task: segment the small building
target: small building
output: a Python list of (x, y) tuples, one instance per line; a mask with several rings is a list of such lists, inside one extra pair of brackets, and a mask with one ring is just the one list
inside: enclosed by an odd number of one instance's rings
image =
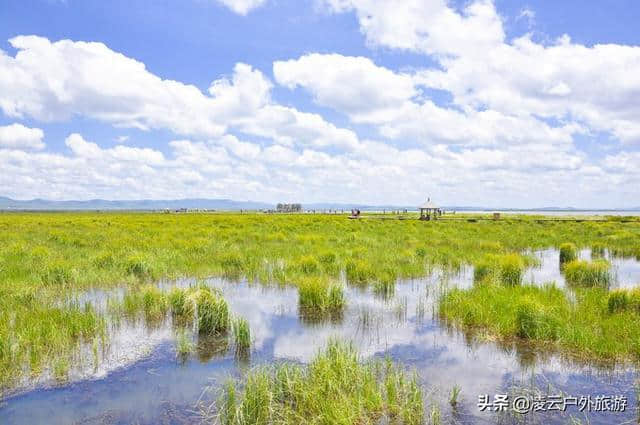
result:
[(296, 203), (292, 204), (288, 204), (278, 203), (276, 207), (276, 211), (280, 213), (286, 213), (301, 212), (302, 208), (301, 204)]
[(420, 213), (420, 220), (427, 220), (436, 219), (443, 214), (441, 208), (434, 203), (428, 198), (427, 202), (419, 207)]

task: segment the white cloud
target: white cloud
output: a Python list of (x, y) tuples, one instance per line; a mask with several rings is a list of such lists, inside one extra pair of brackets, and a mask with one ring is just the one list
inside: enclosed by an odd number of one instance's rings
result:
[(301, 112), (293, 108), (276, 105), (270, 105), (257, 111), (256, 115), (247, 119), (238, 121), (238, 129), (246, 133), (271, 139), (280, 144), (288, 146), (299, 145), (321, 147), (337, 146), (346, 149), (352, 149), (358, 145), (358, 137), (353, 131), (337, 127), (326, 121), (320, 114)]
[(488, 109), (508, 115), (526, 115), (579, 121), (594, 130), (609, 132), (623, 142), (640, 142), (640, 104), (636, 101), (640, 93), (640, 47), (609, 44), (589, 47), (571, 42), (568, 36), (561, 37), (552, 45), (537, 44), (527, 35), (508, 42), (505, 38), (502, 20), (491, 0), (475, 0), (458, 12), (444, 0), (325, 0), (325, 4), (334, 12), (353, 11), (357, 16), (361, 30), (371, 45), (410, 50), (430, 55), (439, 62), (441, 69), (432, 68), (422, 71), (416, 82), (427, 87), (444, 90), (452, 94), (454, 103), (464, 109)]
[(554, 127), (532, 116), (524, 115), (511, 115), (492, 110), (480, 111), (470, 108), (463, 110), (441, 107), (428, 99), (424, 99), (417, 86), (422, 80), (422, 76), (398, 73), (376, 65), (369, 59), (360, 57), (349, 57), (336, 54), (324, 55), (314, 54), (304, 56), (298, 59), (274, 63), (274, 74), (277, 82), (289, 88), (303, 87), (311, 92), (316, 102), (333, 108), (348, 115), (355, 123), (376, 124), (380, 135), (392, 139), (413, 140), (425, 145), (441, 142), (470, 145), (493, 145), (536, 142), (548, 144), (571, 144), (573, 133), (583, 131), (577, 124), (567, 124)]
[(266, 0), (216, 0), (220, 3), (224, 5), (230, 9), (234, 12), (241, 15), (247, 15), (251, 11), (261, 6), (266, 3)]
[(34, 149), (43, 149), (45, 145), (42, 140), (44, 136), (44, 132), (38, 128), (30, 128), (18, 123), (16, 123), (6, 126), (0, 126), (0, 148)]
[[(263, 73), (247, 64), (237, 64), (228, 76), (216, 77), (207, 90), (154, 75), (143, 64), (99, 44), (65, 40), (54, 42), (38, 37), (18, 37), (10, 41), (18, 51), (14, 57), (0, 51), (0, 107), (6, 116), (44, 121), (66, 121), (78, 115), (119, 127), (167, 130), (176, 138), (163, 147), (139, 148), (135, 144), (102, 146), (94, 135), (69, 134), (64, 152), (43, 152), (42, 135), (34, 142), (4, 142), (0, 154), (0, 186), (12, 197), (83, 198), (148, 198), (223, 197), (276, 201), (329, 201), (412, 204), (430, 193), (438, 202), (523, 206), (557, 204), (558, 199), (577, 206), (604, 205), (598, 195), (611, 187), (640, 182), (636, 153), (614, 151), (604, 160), (590, 158), (574, 144), (574, 135), (607, 130), (620, 140), (630, 142), (637, 140), (640, 111), (634, 96), (638, 95), (637, 48), (626, 46), (580, 46), (565, 38), (552, 45), (541, 45), (527, 38), (505, 40), (501, 19), (490, 1), (475, 2), (458, 12), (443, 1), (329, 1), (333, 11), (355, 11), (369, 44), (427, 54), (438, 62), (438, 67), (400, 71), (377, 65), (370, 58), (314, 53), (273, 64), (275, 82), (291, 89), (301, 88), (309, 92), (316, 103), (343, 113), (356, 128), (340, 128), (318, 112), (301, 111), (294, 106), (278, 104), (272, 97), (272, 83)], [(429, 96), (433, 87), (450, 93), (452, 101), (443, 102)], [(371, 140), (358, 136), (363, 127)], [(608, 195), (609, 206), (617, 197)]]
[(417, 94), (412, 78), (408, 75), (398, 74), (385, 68), (377, 66), (368, 58), (362, 57), (350, 57), (337, 54), (309, 54), (296, 60), (280, 61), (274, 63), (273, 68), (275, 78), (277, 82), (291, 89), (301, 86), (311, 91), (319, 104), (331, 107), (349, 114), (357, 115), (376, 110), (385, 109), (391, 109), (401, 107), (403, 103)]
[(589, 163), (569, 146), (563, 149), (534, 143), (502, 147), (467, 147), (460, 149), (441, 144), (418, 148), (398, 148), (379, 141), (362, 140), (352, 151), (332, 153), (313, 148), (300, 149), (274, 144), (264, 147), (232, 136), (200, 141), (184, 139), (169, 142), (167, 155), (155, 149), (121, 146), (104, 148), (78, 134), (70, 134), (65, 141), (69, 152), (57, 153), (11, 149), (0, 150), (0, 186), (6, 189), (3, 195), (15, 197), (78, 198), (111, 198), (121, 199), (142, 198), (227, 197), (273, 201), (287, 200), (304, 202), (326, 200), (349, 202), (405, 203), (410, 205), (429, 193), (440, 202), (462, 199), (470, 203), (496, 205), (509, 198), (509, 205), (551, 204), (558, 199), (587, 203), (596, 199), (596, 195), (614, 183), (637, 180), (640, 173), (633, 169), (635, 155), (613, 157), (607, 161), (607, 172)]
[(147, 148), (138, 148), (123, 146), (119, 145), (113, 148), (107, 149), (103, 149), (95, 143), (86, 141), (80, 134), (74, 133), (69, 136), (65, 139), (65, 143), (75, 155), (76, 157), (90, 160), (103, 159), (113, 160), (119, 162), (136, 162), (141, 164), (154, 165), (162, 165), (166, 162), (162, 152)]
[(227, 121), (243, 114), (250, 114), (268, 101), (270, 84), (261, 73), (244, 64), (236, 65), (232, 79), (224, 78), (214, 82), (209, 90), (211, 96), (207, 96), (194, 86), (171, 80), (164, 80), (146, 70), (145, 65), (111, 50), (103, 44), (63, 40), (53, 43), (45, 38), (34, 36), (18, 36), (9, 41), (18, 51), (14, 58), (0, 50), (0, 109), (11, 118), (29, 116), (42, 121), (66, 120), (75, 116), (84, 116), (122, 127), (133, 127), (143, 129), (167, 129), (178, 134), (216, 137), (225, 133)]
[(131, 127), (143, 129), (167, 129), (176, 134), (199, 138), (221, 137), (230, 129), (270, 138), (287, 145), (298, 143), (314, 146), (355, 146), (358, 137), (351, 131), (337, 128), (323, 119), (320, 115), (305, 113), (273, 103), (270, 98), (272, 83), (259, 71), (246, 64), (239, 63), (235, 65), (232, 76), (215, 80), (208, 89), (209, 96), (201, 92), (197, 87), (170, 80), (164, 80), (146, 70), (145, 65), (111, 50), (102, 43), (89, 43), (64, 40), (53, 43), (44, 38), (35, 36), (19, 36), (9, 41), (19, 51), (13, 58), (0, 50), (0, 109), (10, 117), (28, 116), (43, 121), (62, 121), (77, 116), (89, 117), (120, 127)]
[(361, 30), (370, 44), (440, 55), (449, 55), (472, 54), (502, 42), (505, 37), (500, 17), (496, 14), (492, 2), (483, 0), (472, 2), (460, 14), (450, 8), (447, 0), (324, 0), (325, 4), (334, 12), (342, 12), (354, 11), (358, 18)]

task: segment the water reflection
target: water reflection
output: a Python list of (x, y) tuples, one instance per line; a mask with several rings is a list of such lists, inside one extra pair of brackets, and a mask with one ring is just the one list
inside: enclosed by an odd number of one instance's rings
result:
[[(555, 389), (571, 395), (593, 394), (627, 395), (632, 408), (616, 417), (616, 422), (635, 419), (636, 394), (634, 390), (635, 370), (621, 366), (581, 363), (520, 344), (484, 341), (472, 332), (462, 332), (449, 328), (437, 320), (435, 303), (441, 291), (450, 286), (469, 287), (473, 281), (473, 268), (463, 267), (459, 273), (436, 271), (427, 278), (398, 282), (392, 295), (382, 297), (374, 290), (346, 286), (347, 307), (341, 316), (313, 317), (299, 311), (297, 289), (210, 279), (208, 284), (221, 290), (228, 301), (233, 314), (244, 317), (251, 325), (252, 351), (239, 359), (224, 338), (194, 338), (195, 350), (191, 355), (178, 357), (175, 350), (173, 323), (168, 319), (150, 327), (140, 320), (112, 323), (110, 344), (101, 355), (97, 373), (91, 368), (76, 371), (72, 378), (91, 377), (65, 386), (30, 391), (4, 400), (0, 406), (0, 416), (5, 424), (134, 423), (199, 423), (194, 406), (199, 400), (208, 404), (216, 395), (202, 392), (209, 385), (215, 386), (251, 366), (279, 361), (308, 362), (329, 339), (337, 337), (352, 341), (364, 356), (389, 356), (415, 369), (430, 394), (427, 405), (439, 403), (448, 420), (469, 423), (517, 422), (518, 418), (502, 418), (493, 413), (479, 413), (476, 404), (478, 395), (541, 387)], [(557, 251), (545, 250), (534, 253), (541, 260), (539, 265), (527, 271), (527, 281), (536, 284), (551, 281), (564, 285), (559, 269)], [(622, 259), (610, 258), (617, 268), (619, 285), (631, 284), (640, 275), (639, 264), (628, 264)], [(447, 402), (448, 393), (455, 384), (462, 388), (460, 405), (453, 412)], [(95, 292), (82, 295), (82, 302), (94, 302), (106, 308), (106, 297), (120, 295)], [(541, 415), (539, 423), (564, 423), (568, 418), (558, 415)], [(611, 423), (611, 416), (590, 414), (590, 423)], [(163, 282), (159, 285), (166, 289), (173, 285), (188, 286), (194, 281), (185, 280), (178, 282)]]

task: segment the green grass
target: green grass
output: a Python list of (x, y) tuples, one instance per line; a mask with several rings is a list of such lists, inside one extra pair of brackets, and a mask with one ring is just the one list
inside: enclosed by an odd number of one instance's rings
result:
[(607, 288), (611, 282), (611, 275), (610, 270), (611, 266), (609, 262), (603, 259), (598, 259), (590, 262), (579, 260), (574, 260), (565, 264), (563, 272), (564, 271), (565, 278), (568, 284), (586, 287), (594, 287), (594, 286)]
[(572, 243), (562, 243), (559, 248), (559, 259), (560, 265), (564, 265), (564, 264), (575, 260), (578, 258), (578, 254), (576, 246)]
[(116, 307), (112, 302), (111, 306), (112, 310), (118, 311), (119, 309), (123, 310), (126, 315), (130, 317), (135, 317), (139, 312), (143, 312), (148, 322), (157, 321), (164, 318), (169, 308), (167, 296), (155, 286), (148, 284), (137, 290), (127, 292), (124, 296), (120, 308)]
[[(435, 267), (456, 271), (464, 264), (480, 264), (487, 255), (502, 257), (531, 250), (559, 246), (569, 240), (577, 246), (600, 246), (611, 254), (640, 259), (640, 223), (614, 219), (604, 222), (537, 222), (535, 217), (513, 220), (467, 222), (463, 220), (424, 223), (417, 220), (348, 220), (341, 216), (320, 215), (74, 213), (0, 213), (0, 381), (0, 392), (25, 374), (37, 374), (44, 369), (56, 367), (59, 372), (74, 363), (73, 355), (80, 345), (106, 338), (107, 330), (102, 314), (67, 301), (84, 289), (120, 286), (137, 290), (159, 279), (198, 278), (213, 276), (244, 277), (252, 282), (298, 285), (310, 278), (336, 282), (344, 275), (349, 285), (375, 285), (379, 294), (391, 293), (396, 280), (424, 276)], [(144, 316), (161, 317), (164, 309), (188, 320), (196, 316), (195, 303), (176, 294), (163, 302), (149, 289), (146, 301), (140, 297), (131, 301), (131, 308)], [(493, 273), (494, 280), (517, 286), (519, 259)], [(332, 297), (340, 300), (337, 290)], [(124, 309), (117, 314), (126, 315)]]
[(413, 425), (424, 424), (424, 408), (422, 391), (414, 376), (409, 375), (389, 361), (362, 361), (352, 346), (332, 341), (326, 349), (318, 354), (309, 365), (305, 366), (284, 363), (271, 368), (261, 368), (249, 372), (242, 390), (233, 382), (226, 383), (218, 404), (218, 416), (214, 419), (215, 423), (227, 425), (271, 424), (292, 425), (353, 425), (377, 423), (384, 417), (388, 417), (391, 423)]
[(552, 285), (542, 287), (530, 286), (507, 287), (493, 284), (484, 284), (466, 290), (456, 289), (452, 290), (442, 297), (439, 303), (439, 315), (448, 324), (474, 330), (477, 337), (510, 341), (527, 341), (542, 348), (557, 350), (583, 359), (623, 360), (640, 358), (640, 315), (631, 302), (617, 292), (609, 294), (604, 288), (575, 288), (575, 302), (571, 301), (564, 291)]
[(179, 329), (176, 335), (176, 352), (177, 356), (184, 359), (190, 354), (194, 351), (195, 347), (190, 334), (183, 329)]
[(343, 287), (335, 283), (330, 283), (318, 278), (308, 278), (302, 280), (299, 284), (298, 288), (299, 296), (299, 306), (301, 311), (306, 314), (318, 315), (322, 315), (327, 313), (332, 314), (341, 313), (346, 305)]
[(501, 255), (489, 254), (476, 263), (474, 269), (474, 282), (499, 282), (503, 284), (511, 286), (520, 285), (522, 282), (522, 277), (525, 267), (525, 262), (521, 255), (515, 254), (509, 254)]
[(640, 289), (635, 289), (629, 290), (622, 289), (618, 290), (612, 291), (609, 294), (607, 304), (609, 313), (632, 312), (640, 313)]
[(451, 391), (450, 395), (449, 400), (450, 405), (455, 408), (458, 404), (459, 399), (461, 391), (461, 387), (455, 384)]
[(236, 318), (233, 322), (233, 333), (235, 345), (236, 353), (239, 354), (247, 353), (249, 351), (251, 344), (251, 337), (250, 328), (249, 324), (247, 320), (243, 318)]
[(226, 334), (230, 326), (230, 315), (227, 302), (218, 294), (206, 287), (200, 287), (192, 296), (195, 302), (197, 313), (197, 322), (199, 334), (214, 335), (219, 335)]

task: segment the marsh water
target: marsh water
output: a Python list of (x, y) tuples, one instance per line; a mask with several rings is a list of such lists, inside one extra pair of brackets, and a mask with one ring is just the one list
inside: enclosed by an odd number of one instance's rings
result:
[[(371, 289), (346, 286), (347, 307), (343, 315), (329, 320), (312, 320), (299, 315), (297, 289), (210, 278), (206, 283), (223, 291), (233, 313), (249, 320), (252, 336), (252, 350), (248, 357), (240, 358), (221, 340), (195, 340), (195, 351), (187, 357), (176, 355), (175, 335), (170, 318), (153, 324), (123, 320), (109, 324), (109, 346), (98, 353), (99, 361), (82, 363), (70, 373), (70, 382), (56, 385), (46, 379), (0, 401), (0, 423), (5, 424), (181, 424), (201, 423), (201, 411), (215, 401), (220, 384), (232, 377), (241, 379), (243, 372), (253, 367), (284, 361), (306, 363), (333, 337), (352, 341), (364, 358), (388, 356), (416, 371), (425, 389), (427, 409), (439, 405), (445, 423), (566, 423), (572, 416), (590, 424), (634, 423), (638, 421), (636, 388), (637, 370), (634, 366), (580, 363), (522, 345), (503, 346), (491, 341), (476, 341), (474, 336), (449, 328), (438, 319), (434, 307), (440, 292), (451, 286), (466, 287), (472, 285), (473, 269), (467, 266), (457, 273), (446, 273), (436, 270), (426, 278), (398, 282), (392, 294), (376, 294)], [(532, 391), (552, 395), (587, 396), (625, 396), (628, 400), (626, 411), (619, 413), (580, 412), (576, 409), (523, 415), (479, 411), (478, 395), (519, 394)], [(564, 281), (558, 267), (558, 253), (555, 249), (533, 252), (541, 264), (526, 271), (525, 282), (540, 284), (554, 281), (562, 287)], [(640, 283), (640, 264), (636, 260), (609, 257), (613, 265), (615, 287), (629, 287)], [(93, 291), (80, 295), (81, 301), (93, 302), (97, 308), (106, 309), (108, 298), (123, 296), (120, 290), (111, 292)], [(461, 387), (460, 401), (454, 410), (447, 401), (453, 386)], [(194, 284), (189, 280), (161, 283), (161, 287)], [(587, 259), (591, 254), (584, 250), (580, 255)], [(87, 346), (86, 357), (91, 357), (91, 348)]]

